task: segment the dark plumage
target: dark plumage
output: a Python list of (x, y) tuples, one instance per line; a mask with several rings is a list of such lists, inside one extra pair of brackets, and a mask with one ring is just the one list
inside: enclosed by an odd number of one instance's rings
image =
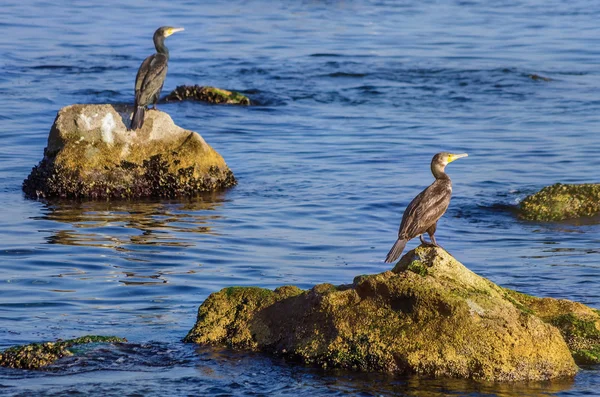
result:
[(398, 234), (398, 239), (387, 255), (385, 262), (390, 263), (396, 260), (401, 254), (407, 242), (414, 237), (419, 236), (422, 243), (426, 243), (421, 234), (427, 232), (433, 245), (437, 246), (434, 234), (436, 230), (437, 222), (447, 209), (449, 204), (452, 192), (452, 184), (450, 178), (444, 171), (447, 164), (459, 158), (466, 157), (468, 154), (454, 154), (443, 152), (435, 155), (432, 160), (431, 165), (431, 170), (435, 180), (432, 184), (420, 193), (413, 199), (404, 212)]
[(130, 128), (132, 131), (142, 127), (144, 120), (146, 107), (151, 103), (155, 109), (161, 92), (167, 72), (169, 56), (169, 52), (164, 43), (165, 38), (176, 32), (184, 30), (183, 28), (161, 27), (155, 31), (153, 38), (154, 43), (157, 53), (146, 58), (142, 63), (137, 73), (135, 85), (135, 91), (134, 112)]

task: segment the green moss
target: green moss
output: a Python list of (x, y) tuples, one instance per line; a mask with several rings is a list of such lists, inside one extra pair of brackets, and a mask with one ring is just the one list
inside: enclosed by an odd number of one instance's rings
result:
[(424, 277), (428, 275), (428, 271), (427, 267), (424, 263), (419, 260), (414, 260), (408, 265), (407, 270), (411, 271)]
[(268, 289), (257, 287), (248, 287), (235, 286), (229, 287), (223, 290), (226, 296), (229, 298), (243, 294), (243, 295), (248, 296), (252, 296), (256, 298), (264, 298), (272, 296), (274, 292)]
[(560, 330), (571, 350), (574, 358), (578, 364), (600, 364), (600, 331), (596, 326), (596, 321), (583, 319), (571, 313), (559, 315), (551, 319), (549, 322)]
[(527, 302), (527, 300), (530, 296), (513, 290), (503, 289), (504, 293), (504, 297), (523, 313), (526, 314), (535, 314), (534, 310), (522, 303), (523, 302)]
[(26, 369), (38, 369), (51, 364), (62, 357), (73, 355), (69, 348), (76, 345), (94, 343), (121, 343), (127, 341), (122, 338), (111, 336), (99, 336), (89, 335), (75, 339), (53, 342), (35, 343), (22, 346), (15, 346), (7, 349), (0, 353), (0, 365), (6, 367)]
[(600, 364), (600, 344), (588, 350), (577, 350), (573, 352), (573, 356), (576, 362), (580, 365), (589, 365)]
[(591, 184), (567, 185), (558, 183), (554, 185), (548, 186), (536, 193), (527, 197), (520, 205), (520, 217), (524, 219), (542, 221), (554, 221), (585, 216), (592, 216), (600, 213), (600, 184)]
[(567, 313), (555, 317), (549, 322), (553, 325), (559, 328), (563, 333), (569, 337), (576, 337), (598, 339), (600, 343), (600, 330), (597, 329), (594, 321), (587, 321), (577, 317), (572, 313)]

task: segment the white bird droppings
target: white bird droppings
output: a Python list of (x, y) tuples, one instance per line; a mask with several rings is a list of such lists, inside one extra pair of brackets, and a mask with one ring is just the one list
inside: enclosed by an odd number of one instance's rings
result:
[(102, 135), (102, 139), (105, 143), (110, 144), (114, 144), (114, 139), (113, 130), (115, 129), (116, 125), (115, 121), (113, 117), (112, 113), (107, 113), (105, 117), (102, 120), (101, 129)]

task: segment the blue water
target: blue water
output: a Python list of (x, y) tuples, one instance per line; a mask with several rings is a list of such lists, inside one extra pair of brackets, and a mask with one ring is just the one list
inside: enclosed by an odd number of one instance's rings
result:
[[(280, 2), (232, 0), (219, 5), (192, 1), (121, 2), (117, 0), (62, 2), (2, 0), (0, 20), (0, 219), (0, 347), (91, 334), (113, 334), (126, 337), (133, 344), (86, 352), (41, 372), (0, 369), (1, 395), (311, 395), (471, 395), (595, 395), (600, 387), (600, 367), (584, 368), (574, 380), (522, 385), (489, 385), (463, 381), (391, 377), (305, 368), (257, 354), (205, 349), (179, 342), (194, 323), (198, 306), (212, 292), (231, 285), (255, 285), (271, 288), (290, 283), (306, 289), (319, 282), (348, 283), (357, 275), (390, 269), (383, 261), (396, 236), (403, 209), (431, 180), (429, 161), (437, 151), (468, 152), (470, 156), (447, 166), (455, 186), (451, 207), (438, 224), (437, 241), (469, 268), (501, 285), (535, 295), (567, 298), (600, 308), (600, 217), (560, 223), (522, 222), (515, 217), (514, 206), (528, 194), (552, 183), (600, 182), (600, 99), (600, 3), (585, 1), (324, 1)], [(139, 63), (153, 51), (151, 34), (161, 24), (187, 28), (166, 40), (172, 55), (164, 93), (182, 84), (212, 85), (247, 93), (255, 107), (213, 106), (189, 102), (160, 105), (180, 126), (197, 131), (224, 157), (240, 182), (237, 188), (192, 200), (123, 202), (40, 202), (24, 198), (20, 183), (42, 156), (50, 127), (59, 108), (74, 103), (132, 103), (132, 86)], [(532, 74), (548, 77), (551, 81), (531, 79)]]

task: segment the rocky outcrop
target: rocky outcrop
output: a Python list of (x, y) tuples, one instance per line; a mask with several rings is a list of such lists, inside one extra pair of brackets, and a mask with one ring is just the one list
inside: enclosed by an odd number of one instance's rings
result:
[(235, 185), (236, 180), (224, 160), (198, 133), (183, 129), (175, 125), (168, 114), (158, 110), (147, 110), (143, 128), (133, 131), (127, 131), (132, 110), (129, 106), (107, 105), (70, 105), (60, 110), (50, 132), (43, 159), (32, 171), (23, 184), (23, 190), (29, 197), (104, 198), (121, 198), (190, 196), (205, 191), (212, 191)]
[(60, 358), (74, 354), (68, 349), (77, 345), (93, 343), (122, 343), (127, 341), (122, 338), (111, 336), (85, 336), (79, 338), (68, 340), (52, 342), (37, 343), (21, 346), (15, 346), (0, 352), (0, 366), (24, 369), (38, 369), (51, 364)]
[(189, 86), (183, 85), (177, 87), (163, 99), (166, 102), (171, 102), (187, 100), (194, 100), (216, 104), (227, 104), (250, 105), (250, 99), (239, 93), (208, 86), (197, 86), (199, 85)]
[(561, 299), (545, 298), (540, 298), (505, 289), (508, 295), (515, 305), (525, 311), (537, 316), (545, 322), (558, 328), (568, 345), (577, 364), (583, 365), (600, 364), (600, 311), (576, 302)]
[(538, 192), (525, 198), (521, 203), (520, 208), (520, 217), (527, 220), (546, 221), (555, 221), (586, 216), (592, 216), (600, 213), (600, 184), (590, 184), (568, 185), (558, 183), (544, 188)]
[(281, 287), (273, 291), (255, 287), (231, 287), (212, 294), (199, 308), (197, 322), (185, 338), (186, 342), (258, 350), (298, 359), (304, 363), (361, 370), (502, 381), (540, 380), (575, 375), (577, 368), (567, 345), (556, 327), (535, 314), (537, 310), (529, 308), (536, 299), (504, 289), (470, 271), (441, 248), (421, 246), (406, 254), (392, 271), (356, 277), (352, 285), (319, 284), (307, 292), (292, 286)]

